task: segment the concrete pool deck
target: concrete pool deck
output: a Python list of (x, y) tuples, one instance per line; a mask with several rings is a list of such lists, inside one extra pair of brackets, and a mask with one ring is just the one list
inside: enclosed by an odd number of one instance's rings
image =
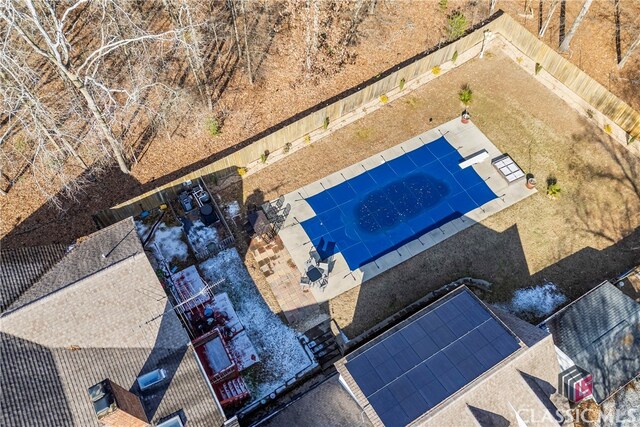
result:
[(495, 194), (497, 198), (436, 229), (429, 232), (354, 270), (350, 269), (343, 255), (339, 251), (331, 257), (328, 285), (322, 290), (315, 287), (310, 290), (318, 303), (327, 301), (349, 290), (441, 242), (455, 234), (535, 193), (536, 189), (530, 190), (526, 188), (524, 178), (509, 184), (491, 164), (491, 160), (503, 154), (491, 142), (473, 123), (464, 124), (457, 118), (444, 124), (317, 181), (285, 195), (285, 203), (291, 203), (291, 211), (279, 233), (281, 239), (297, 268), (303, 273), (305, 264), (314, 248), (309, 237), (300, 223), (316, 215), (306, 199), (375, 167), (444, 136), (453, 147), (457, 149), (462, 157), (466, 157), (485, 149), (489, 155), (484, 161), (471, 166)]

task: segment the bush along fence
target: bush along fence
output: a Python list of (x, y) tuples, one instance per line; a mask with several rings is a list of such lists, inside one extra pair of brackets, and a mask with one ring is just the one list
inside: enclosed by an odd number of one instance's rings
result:
[[(536, 66), (536, 77), (550, 76), (571, 95), (598, 113), (607, 124), (608, 133), (626, 144), (629, 140), (640, 136), (640, 114), (537, 38), (508, 15), (499, 11), (487, 20), (470, 29), (461, 37), (423, 52), (350, 89), (288, 119), (283, 122), (217, 154), (211, 163), (182, 177), (111, 208), (94, 214), (96, 225), (103, 227), (138, 213), (145, 209), (151, 209), (176, 196), (183, 182), (200, 178), (220, 182), (232, 176), (237, 178), (252, 173), (317, 140), (423, 85), (436, 77), (433, 71), (436, 66), (440, 75), (482, 54), (486, 43), (497, 34), (521, 54), (541, 67)], [(261, 160), (265, 153), (270, 153), (268, 157)]]

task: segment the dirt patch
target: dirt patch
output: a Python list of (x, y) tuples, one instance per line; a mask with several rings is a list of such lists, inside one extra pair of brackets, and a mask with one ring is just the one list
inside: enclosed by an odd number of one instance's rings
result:
[[(603, 280), (612, 277), (640, 260), (640, 162), (606, 134), (578, 114), (498, 51), (492, 51), (484, 60), (476, 59), (322, 140), (243, 180), (242, 191), (246, 202), (258, 194), (262, 200), (270, 200), (312, 182), (458, 116), (461, 109), (456, 95), (462, 84), (469, 83), (473, 89), (475, 98), (470, 109), (475, 123), (499, 149), (510, 154), (527, 172), (533, 172), (540, 182), (539, 193), (450, 238), (425, 252), (330, 301), (329, 312), (350, 336), (354, 336), (430, 291), (461, 277), (470, 276), (485, 279), (495, 283), (490, 301), (509, 301), (515, 289), (551, 280), (572, 300)], [(560, 196), (554, 200), (546, 196), (544, 181), (549, 176), (554, 176), (561, 188)]]

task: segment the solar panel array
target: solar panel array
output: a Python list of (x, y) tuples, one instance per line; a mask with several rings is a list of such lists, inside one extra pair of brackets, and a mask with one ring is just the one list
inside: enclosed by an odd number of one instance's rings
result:
[(403, 426), (419, 417), (507, 357), (519, 348), (519, 342), (506, 328), (491, 315), (486, 307), (473, 296), (469, 290), (464, 289), (426, 310), (404, 327), (346, 362), (346, 367), (373, 408), (386, 426)]

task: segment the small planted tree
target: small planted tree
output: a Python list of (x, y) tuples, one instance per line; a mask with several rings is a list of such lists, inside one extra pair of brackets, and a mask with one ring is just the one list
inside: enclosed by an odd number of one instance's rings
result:
[(459, 38), (464, 34), (468, 27), (468, 23), (467, 19), (461, 11), (457, 10), (451, 13), (447, 18), (446, 30), (449, 40), (453, 40)]
[(468, 123), (470, 116), (467, 109), (472, 101), (473, 97), (473, 92), (471, 88), (467, 83), (461, 89), (459, 93), (458, 92), (459, 99), (464, 106), (464, 110), (462, 114), (462, 123)]
[(552, 199), (556, 199), (559, 195), (561, 193), (561, 189), (559, 185), (555, 176), (549, 176), (547, 179), (547, 196)]

